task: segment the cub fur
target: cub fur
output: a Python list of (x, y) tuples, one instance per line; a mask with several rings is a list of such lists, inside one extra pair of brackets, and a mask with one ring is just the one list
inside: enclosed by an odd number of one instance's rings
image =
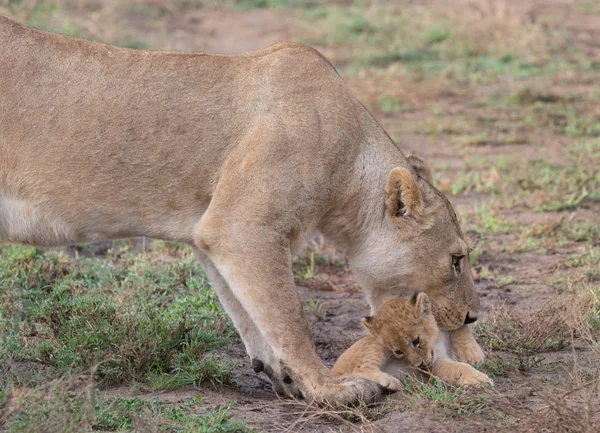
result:
[(424, 293), (416, 293), (409, 299), (399, 298), (387, 301), (376, 315), (363, 318), (362, 324), (369, 334), (355, 343), (339, 357), (332, 370), (334, 377), (340, 379), (346, 377), (363, 377), (391, 390), (399, 390), (402, 386), (398, 378), (400, 373), (426, 369), (443, 381), (455, 386), (487, 383), (492, 384), (491, 378), (465, 363), (453, 361), (446, 356), (447, 350), (438, 350), (444, 343), (432, 311), (428, 296)]

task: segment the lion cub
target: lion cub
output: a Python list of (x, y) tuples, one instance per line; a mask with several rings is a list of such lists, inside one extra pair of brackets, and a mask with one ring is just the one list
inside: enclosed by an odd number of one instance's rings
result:
[(398, 391), (402, 386), (396, 375), (402, 372), (427, 368), (435, 376), (452, 385), (472, 385), (484, 383), (494, 384), (488, 376), (465, 363), (453, 361), (448, 357), (444, 339), (444, 333), (440, 332), (431, 309), (431, 304), (427, 295), (423, 292), (414, 294), (410, 299), (395, 298), (383, 304), (378, 314), (374, 316), (368, 316), (362, 319), (362, 324), (369, 334), (355, 343), (338, 358), (332, 370), (333, 376), (337, 379), (348, 376), (361, 377), (377, 383), (386, 388)]

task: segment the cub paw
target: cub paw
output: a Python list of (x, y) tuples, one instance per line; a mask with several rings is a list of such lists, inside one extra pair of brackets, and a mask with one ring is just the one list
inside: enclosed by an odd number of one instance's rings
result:
[(463, 362), (476, 367), (482, 364), (485, 358), (485, 354), (479, 345), (473, 340), (465, 344), (455, 344), (453, 348), (456, 357), (458, 361)]
[(467, 386), (479, 386), (487, 384), (493, 387), (495, 385), (492, 379), (484, 373), (475, 370), (471, 375), (467, 375), (466, 377), (462, 377), (459, 384)]
[(381, 373), (377, 378), (376, 383), (385, 388), (394, 391), (398, 391), (402, 388), (402, 384), (397, 378), (385, 373)]
[(480, 386), (486, 384), (494, 387), (494, 383), (491, 378), (484, 373), (477, 370), (471, 366), (465, 363), (458, 363), (455, 367), (456, 378), (455, 383), (456, 386)]

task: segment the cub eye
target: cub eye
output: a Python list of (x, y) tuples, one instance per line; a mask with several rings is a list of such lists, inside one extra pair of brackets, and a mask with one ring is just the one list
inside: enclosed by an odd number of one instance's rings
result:
[(420, 336), (417, 336), (412, 342), (413, 346), (416, 348), (418, 348), (421, 342)]
[(462, 259), (466, 256), (462, 255), (452, 255), (452, 263), (455, 274), (457, 275), (461, 273), (461, 263)]
[(404, 354), (401, 350), (398, 350), (394, 351), (394, 354), (399, 357), (403, 357), (404, 355)]

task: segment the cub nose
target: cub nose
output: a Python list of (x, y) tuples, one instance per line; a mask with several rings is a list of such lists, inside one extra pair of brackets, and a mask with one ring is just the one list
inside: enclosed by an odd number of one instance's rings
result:
[(465, 318), (464, 323), (465, 325), (468, 324), (474, 323), (478, 318), (477, 316), (473, 317), (470, 316), (470, 312), (469, 314), (468, 312)]

